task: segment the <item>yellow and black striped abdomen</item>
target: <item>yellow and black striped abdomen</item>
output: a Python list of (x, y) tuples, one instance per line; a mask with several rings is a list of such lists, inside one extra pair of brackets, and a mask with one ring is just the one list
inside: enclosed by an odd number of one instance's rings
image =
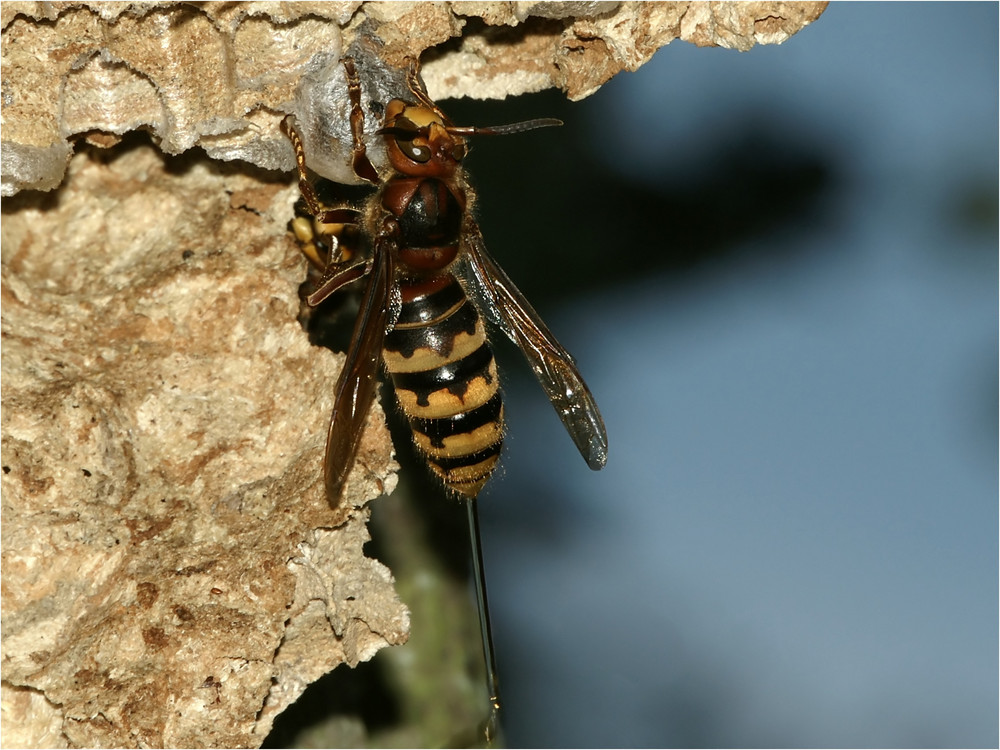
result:
[(503, 409), (495, 361), (480, 317), (454, 276), (446, 274), (417, 282), (401, 282), (402, 306), (398, 321), (385, 340), (383, 357), (401, 405), (409, 420), (416, 445), (426, 458), (431, 468), (449, 488), (463, 495), (475, 497), (494, 469), (500, 453), (503, 433)]

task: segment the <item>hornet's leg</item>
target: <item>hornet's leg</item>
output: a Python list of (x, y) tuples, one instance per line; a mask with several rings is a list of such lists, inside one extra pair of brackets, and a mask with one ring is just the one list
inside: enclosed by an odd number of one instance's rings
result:
[(361, 83), (352, 57), (346, 57), (342, 60), (347, 78), (349, 99), (351, 103), (350, 118), (349, 116), (352, 138), (352, 167), (356, 175), (362, 179), (375, 184), (381, 183), (377, 173), (366, 153), (366, 148), (363, 138), (364, 114), (361, 102)]

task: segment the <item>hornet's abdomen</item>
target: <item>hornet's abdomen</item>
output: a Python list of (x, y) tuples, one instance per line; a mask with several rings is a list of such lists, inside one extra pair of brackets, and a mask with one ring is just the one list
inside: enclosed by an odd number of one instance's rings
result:
[(503, 409), (493, 352), (487, 340), (482, 320), (453, 274), (444, 274), (409, 282), (401, 280), (402, 307), (398, 320), (384, 342), (383, 359), (392, 379), (398, 400), (409, 420), (417, 447), (425, 456), (431, 468), (449, 488), (465, 496), (475, 497), (494, 469), (500, 453), (503, 433)]

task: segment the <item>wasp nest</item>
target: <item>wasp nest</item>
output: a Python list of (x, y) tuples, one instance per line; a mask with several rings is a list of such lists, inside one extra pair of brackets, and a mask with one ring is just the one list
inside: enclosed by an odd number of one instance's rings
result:
[(359, 3), (355, 2), (245, 3), (157, 3), (5, 2), (0, 10), (3, 29), (3, 195), (25, 188), (49, 190), (60, 183), (74, 136), (86, 135), (105, 146), (132, 129), (148, 130), (165, 153), (177, 154), (199, 145), (213, 159), (246, 161), (266, 169), (292, 170), (292, 153), (277, 127), (282, 115), (293, 110), (294, 91), (318, 54), (336, 58), (362, 33), (372, 33), (384, 46), (380, 57), (394, 66), (425, 54), (423, 73), (432, 98), (461, 97), (498, 98), (557, 86), (574, 100), (589, 96), (620, 70), (635, 71), (659, 48), (674, 40), (746, 50), (756, 44), (779, 44), (819, 16), (826, 3), (724, 2), (682, 3), (556, 2)]
[(3, 194), (2, 322), (3, 720), (5, 746), (257, 746), (278, 714), (312, 681), (342, 662), (352, 665), (407, 637), (408, 616), (383, 565), (364, 556), (368, 500), (395, 486), (392, 446), (378, 410), (372, 414), (342, 508), (330, 510), (323, 496), (320, 465), (339, 357), (311, 345), (296, 320), (304, 264), (286, 230), (297, 191), (291, 177), (292, 153), (277, 124), (304, 104), (301, 86), (360, 43), (388, 71), (422, 55), (431, 97), (470, 95), (498, 97), (557, 85), (573, 98), (585, 97), (620, 70), (634, 70), (671, 39), (739, 48), (782, 41), (819, 15), (823, 4), (771, 3), (198, 3), (5, 2), (2, 6)]

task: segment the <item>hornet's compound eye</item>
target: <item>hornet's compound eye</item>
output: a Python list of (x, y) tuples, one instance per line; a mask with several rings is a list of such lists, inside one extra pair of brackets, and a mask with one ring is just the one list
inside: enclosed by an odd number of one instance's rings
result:
[(428, 145), (412, 140), (401, 140), (397, 138), (397, 144), (404, 155), (413, 161), (419, 163), (426, 163), (431, 158), (431, 150)]
[(426, 141), (426, 136), (421, 137), (421, 130), (416, 123), (401, 115), (395, 118), (391, 125), (381, 129), (380, 133), (392, 136), (399, 148), (406, 157), (417, 163), (425, 163), (429, 161), (431, 156), (431, 150)]

